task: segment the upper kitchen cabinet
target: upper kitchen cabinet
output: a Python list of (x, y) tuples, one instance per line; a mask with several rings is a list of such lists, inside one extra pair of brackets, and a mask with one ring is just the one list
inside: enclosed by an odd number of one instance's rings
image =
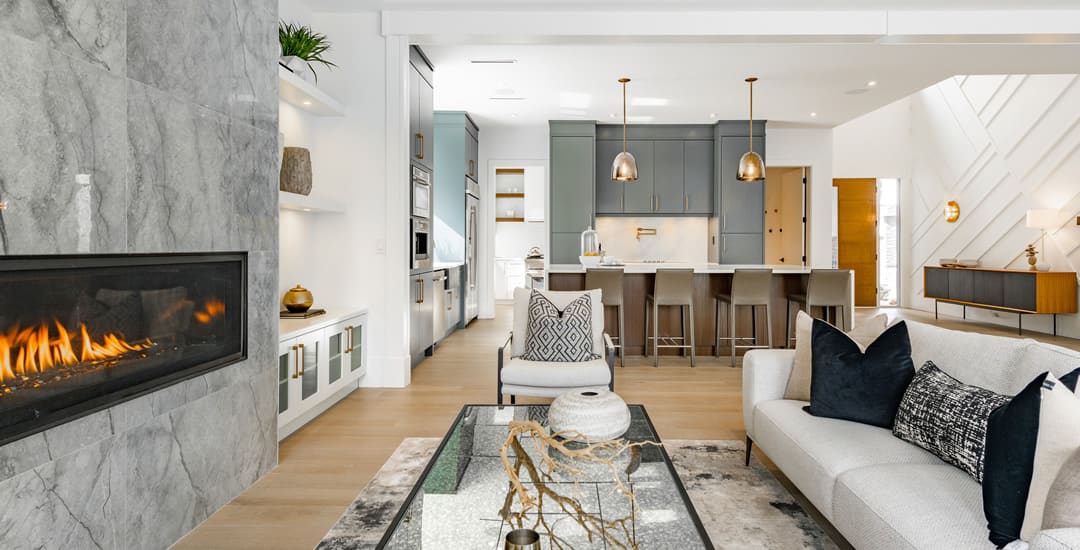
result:
[(582, 231), (592, 225), (594, 209), (596, 125), (591, 121), (550, 121), (550, 171), (549, 214), (548, 223), (551, 245), (549, 263), (577, 263), (579, 254), (579, 237)]
[(462, 111), (439, 111), (434, 114), (434, 142), (435, 146), (434, 163), (434, 217), (443, 223), (435, 223), (436, 260), (445, 262), (464, 261), (466, 212), (465, 196), (467, 179), (476, 180), (477, 174), (478, 128), (468, 114)]
[(622, 151), (622, 126), (604, 125), (597, 128), (596, 165), (596, 214), (601, 215), (676, 216), (684, 215), (705, 216), (713, 214), (713, 130), (711, 126), (695, 125), (637, 125), (628, 128), (627, 150), (635, 157), (638, 169), (638, 180), (631, 182), (613, 182), (610, 176), (611, 164), (616, 155)]
[(409, 111), (410, 115), (410, 131), (411, 135), (410, 156), (411, 161), (430, 170), (434, 169), (434, 119), (433, 96), (433, 67), (419, 48), (413, 45), (410, 49), (410, 61), (411, 69), (409, 77), (410, 99)]
[[(720, 186), (720, 232), (725, 233), (762, 233), (764, 229), (764, 186), (762, 181), (752, 182), (744, 182), (736, 179), (739, 161), (748, 150), (749, 141), (747, 137), (721, 137), (721, 173), (719, 178)], [(763, 154), (765, 141), (764, 137), (754, 137), (754, 150)]]

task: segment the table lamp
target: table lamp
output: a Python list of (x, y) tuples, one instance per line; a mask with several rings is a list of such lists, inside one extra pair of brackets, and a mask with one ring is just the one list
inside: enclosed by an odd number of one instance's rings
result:
[(1041, 233), (1040, 238), (1040, 252), (1044, 261), (1046, 260), (1045, 249), (1045, 236), (1048, 229), (1054, 228), (1058, 217), (1058, 210), (1054, 209), (1034, 209), (1026, 211), (1026, 227), (1031, 228), (1040, 229)]

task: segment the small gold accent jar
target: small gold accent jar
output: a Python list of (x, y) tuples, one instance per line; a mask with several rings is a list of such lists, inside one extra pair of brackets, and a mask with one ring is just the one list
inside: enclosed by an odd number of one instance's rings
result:
[(288, 311), (295, 313), (301, 313), (305, 312), (313, 306), (313, 296), (311, 292), (298, 284), (293, 288), (286, 292), (282, 300), (283, 304)]

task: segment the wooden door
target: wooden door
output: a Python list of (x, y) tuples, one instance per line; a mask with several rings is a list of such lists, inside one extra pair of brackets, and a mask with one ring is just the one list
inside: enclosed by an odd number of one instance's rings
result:
[(854, 270), (855, 306), (877, 307), (877, 205), (876, 194), (877, 180), (870, 178), (858, 179), (834, 179), (833, 184), (837, 188), (838, 214), (838, 268)]

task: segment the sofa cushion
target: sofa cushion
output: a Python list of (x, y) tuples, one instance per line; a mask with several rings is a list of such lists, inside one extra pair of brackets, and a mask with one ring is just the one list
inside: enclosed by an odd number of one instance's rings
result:
[(1034, 340), (988, 335), (947, 329), (923, 323), (907, 321), (914, 366), (919, 368), (930, 360), (944, 372), (966, 384), (977, 386), (1000, 394), (1013, 395), (1025, 386), (1035, 374), (1022, 376), (1023, 381), (1018, 382), (1017, 367), (1025, 350)]
[[(596, 289), (587, 291), (550, 291), (542, 290), (538, 291), (550, 300), (559, 309), (565, 309), (570, 302), (584, 294), (589, 295), (591, 300), (592, 318), (591, 323), (593, 335), (592, 340), (592, 350), (594, 354), (603, 357), (605, 353), (603, 337), (604, 329), (604, 310), (601, 300), (601, 290)], [(514, 288), (513, 321), (513, 333), (514, 337), (511, 343), (511, 353), (513, 357), (519, 357), (524, 353), (527, 335), (529, 301), (532, 290), (524, 288)]]
[[(812, 365), (812, 330), (815, 319), (800, 309), (797, 315), (796, 322), (796, 336), (795, 357), (791, 375), (787, 384), (784, 395), (784, 399), (810, 401)], [(879, 314), (859, 322), (856, 327), (846, 333), (863, 350), (871, 343), (887, 328), (888, 318), (886, 314)]]
[(842, 472), (870, 465), (906, 463), (931, 464), (944, 464), (941, 460), (924, 450), (895, 438), (890, 430), (846, 421), (812, 416), (801, 409), (806, 402), (788, 400), (764, 401), (755, 408), (753, 421), (756, 443), (768, 456), (826, 517), (831, 516), (834, 481)]
[(526, 339), (526, 348), (521, 358), (531, 361), (578, 362), (599, 358), (592, 351), (591, 305), (589, 296), (584, 294), (573, 300), (561, 311), (546, 297), (535, 289), (531, 294), (528, 314), (529, 318)]
[(929, 361), (915, 376), (905, 393), (897, 414), (893, 432), (898, 437), (927, 450), (949, 463), (958, 467), (981, 483), (983, 475), (987, 424), (991, 413), (997, 408), (1009, 402), (1011, 398), (977, 387), (963, 384), (943, 372)]
[(1062, 466), (1047, 495), (1042, 525), (1042, 529), (1075, 528), (1080, 528), (1080, 449), (1072, 454), (1066, 463)]
[(611, 381), (611, 372), (606, 361), (599, 359), (577, 363), (528, 361), (520, 358), (513, 358), (503, 365), (501, 376), (502, 384), (564, 388), (607, 386)]
[(1044, 372), (1049, 372), (1064, 382), (1068, 382), (1065, 377), (1072, 372), (1080, 368), (1080, 352), (1040, 342), (1034, 342), (1024, 348), (1019, 364), (1014, 367), (1016, 381), (1014, 389), (1009, 395), (1014, 395), (1024, 388), (1031, 380)]
[(855, 548), (900, 550), (905, 549), (991, 549), (981, 505), (980, 486), (969, 476), (957, 468), (943, 464), (894, 464), (872, 466), (850, 470), (840, 475), (837, 481), (831, 519), (834, 525)]
[(1042, 531), (1035, 536), (1031, 542), (1030, 546), (1030, 550), (1077, 550), (1080, 546), (1080, 528), (1065, 528)]
[(915, 373), (906, 323), (902, 321), (887, 329), (863, 351), (857, 343), (838, 329), (820, 320), (813, 322), (811, 401), (807, 410), (813, 415), (847, 420), (888, 428), (892, 427), (902, 398)]
[(989, 525), (991, 541), (1002, 547), (1017, 539), (1030, 541), (1042, 527), (1044, 507), (1053, 481), (1070, 456), (1080, 448), (1080, 398), (1075, 393), (1075, 387), (1067, 386), (1048, 373), (1042, 373), (1008, 403), (992, 413), (988, 424), (983, 495), (985, 513)]

